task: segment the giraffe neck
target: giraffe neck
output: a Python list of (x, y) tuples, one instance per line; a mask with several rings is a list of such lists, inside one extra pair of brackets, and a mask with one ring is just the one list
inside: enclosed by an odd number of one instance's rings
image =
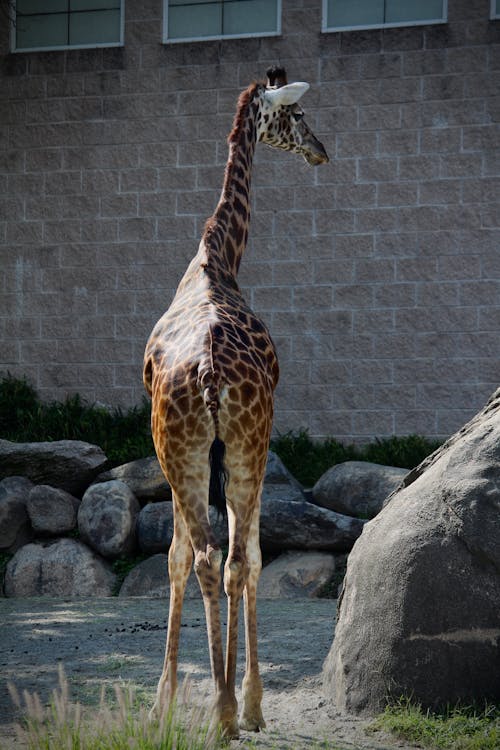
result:
[(229, 151), (221, 197), (214, 213), (207, 222), (202, 240), (207, 254), (207, 267), (211, 272), (235, 279), (237, 275), (242, 255), (247, 244), (250, 215), (250, 195), (251, 173), (255, 148), (257, 141), (257, 125), (256, 121), (259, 105), (257, 86), (253, 85), (242, 94), (239, 101), (233, 129), (228, 139)]

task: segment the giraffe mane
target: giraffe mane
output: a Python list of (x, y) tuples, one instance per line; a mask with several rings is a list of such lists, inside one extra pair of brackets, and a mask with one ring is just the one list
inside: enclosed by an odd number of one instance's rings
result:
[(242, 126), (245, 118), (248, 107), (255, 94), (258, 87), (264, 84), (257, 82), (253, 82), (249, 87), (240, 94), (237, 105), (237, 108), (233, 123), (233, 127), (228, 137), (228, 143), (230, 144), (238, 141), (242, 130)]
[[(238, 99), (236, 112), (233, 123), (232, 129), (228, 137), (227, 141), (229, 145), (238, 143), (244, 128), (244, 123), (250, 103), (255, 95), (258, 88), (265, 85), (263, 82), (252, 82), (240, 95)], [(206, 220), (202, 236), (207, 244), (222, 239), (216, 237), (218, 229), (218, 223), (214, 214)], [(233, 166), (231, 154), (226, 165), (225, 173), (224, 186), (226, 185)], [(224, 188), (222, 198), (228, 199), (229, 197)]]

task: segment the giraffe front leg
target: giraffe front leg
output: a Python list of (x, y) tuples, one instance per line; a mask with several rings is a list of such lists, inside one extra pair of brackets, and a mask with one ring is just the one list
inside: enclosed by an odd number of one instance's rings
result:
[(247, 552), (249, 564), (249, 572), (244, 591), (246, 651), (246, 668), (242, 686), (243, 702), (240, 718), (240, 727), (248, 731), (259, 731), (266, 727), (261, 708), (261, 704), (263, 692), (262, 683), (259, 672), (257, 636), (257, 613), (256, 609), (257, 587), (262, 565), (259, 541), (259, 511), (257, 507), (253, 517), (247, 545)]
[(181, 514), (176, 508), (176, 502), (174, 497), (174, 532), (169, 554), (170, 599), (166, 648), (163, 670), (158, 684), (155, 702), (150, 713), (150, 717), (161, 717), (168, 708), (174, 698), (177, 687), (177, 665), (181, 617), (184, 594), (193, 559), (193, 555), (188, 533)]

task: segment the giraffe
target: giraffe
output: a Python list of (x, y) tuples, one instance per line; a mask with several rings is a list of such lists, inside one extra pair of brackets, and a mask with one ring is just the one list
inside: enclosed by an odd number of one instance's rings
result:
[[(229, 152), (221, 196), (213, 215), (208, 219), (196, 254), (180, 282), (172, 304), (154, 328), (145, 350), (144, 384), (152, 400), (152, 434), (159, 462), (173, 492), (174, 532), (168, 558), (170, 597), (165, 660), (152, 713), (159, 713), (171, 702), (177, 687), (177, 663), (182, 604), (186, 583), (193, 562), (204, 601), (212, 675), (215, 689), (214, 714), (227, 738), (238, 737), (240, 728), (257, 732), (265, 726), (261, 708), (262, 691), (257, 649), (256, 594), (261, 565), (259, 538), (260, 501), (273, 417), (273, 394), (279, 375), (277, 356), (269, 331), (243, 300), (236, 278), (247, 240), (250, 214), (249, 193), (254, 152), (257, 142), (303, 155), (312, 167), (329, 161), (325, 150), (306, 124), (298, 101), (310, 86), (304, 82), (288, 83), (283, 68), (269, 69), (267, 82), (255, 82), (240, 94), (232, 130), (228, 138)], [(222, 555), (208, 518), (209, 501), (228, 517), (229, 548), (222, 578), (228, 606), (226, 658), (224, 665), (219, 603)], [(235, 688), (238, 613), (242, 597), (244, 601), (246, 665), (242, 688), (242, 711), (238, 722)]]

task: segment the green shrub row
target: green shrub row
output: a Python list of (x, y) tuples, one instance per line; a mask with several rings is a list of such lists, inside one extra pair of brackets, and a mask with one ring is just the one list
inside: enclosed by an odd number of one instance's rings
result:
[(42, 402), (35, 389), (24, 379), (17, 379), (7, 374), (0, 381), (0, 437), (16, 442), (34, 442), (60, 440), (81, 440), (100, 446), (113, 466), (133, 460), (153, 455), (154, 449), (150, 431), (150, 406), (145, 397), (141, 404), (126, 411), (119, 408), (111, 410), (101, 406), (88, 404), (78, 395), (69, 396), (64, 402)]
[[(15, 442), (32, 442), (68, 439), (85, 441), (100, 446), (113, 466), (155, 454), (150, 432), (150, 405), (145, 397), (140, 405), (125, 411), (119, 408), (111, 410), (101, 406), (88, 404), (78, 395), (70, 396), (62, 402), (43, 402), (28, 380), (5, 375), (0, 381), (0, 437)], [(440, 444), (417, 435), (381, 439), (364, 446), (344, 445), (333, 438), (317, 441), (313, 440), (305, 430), (281, 435), (272, 440), (271, 447), (280, 457), (291, 473), (305, 486), (311, 487), (330, 466), (349, 460), (360, 460), (412, 469)]]
[(363, 446), (345, 445), (331, 437), (321, 441), (314, 441), (305, 430), (297, 433), (289, 432), (272, 440), (271, 447), (280, 457), (285, 465), (304, 487), (310, 487), (332, 466), (347, 461), (365, 461), (390, 466), (411, 469), (416, 466), (439, 446), (440, 442), (417, 435), (411, 435), (399, 437), (395, 436), (383, 439), (377, 439), (373, 442)]

